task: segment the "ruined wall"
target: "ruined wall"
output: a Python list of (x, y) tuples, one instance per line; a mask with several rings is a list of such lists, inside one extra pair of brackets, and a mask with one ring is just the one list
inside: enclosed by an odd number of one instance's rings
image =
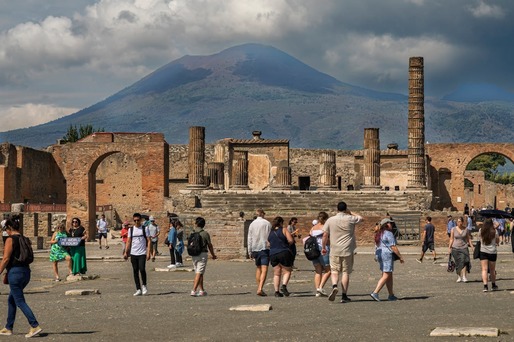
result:
[[(380, 185), (382, 189), (394, 190), (396, 186), (402, 191), (406, 189), (408, 184), (408, 152), (404, 150), (387, 149), (380, 151)], [(356, 189), (360, 189), (363, 182), (362, 178), (364, 167), (364, 151), (356, 151), (355, 155)]]
[(18, 171), (17, 168), (17, 151), (14, 145), (8, 143), (0, 144), (0, 203), (15, 203), (20, 201), (21, 184), (17, 180)]

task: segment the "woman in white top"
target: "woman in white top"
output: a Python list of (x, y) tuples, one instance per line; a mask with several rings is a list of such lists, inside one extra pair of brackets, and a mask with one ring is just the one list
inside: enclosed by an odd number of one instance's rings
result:
[[(312, 260), (315, 270), (314, 282), (316, 290), (316, 297), (327, 297), (327, 293), (322, 289), (330, 277), (329, 249), (327, 245), (327, 252), (325, 255), (321, 255), (316, 259)], [(321, 252), (322, 242), (323, 231), (322, 229), (325, 223), (329, 216), (326, 212), (320, 212), (318, 215), (318, 222), (310, 229), (309, 235), (317, 238), (318, 247)]]
[(487, 218), (484, 222), (483, 227), (480, 229), (479, 234), (481, 244), (480, 247), (480, 259), (482, 271), (482, 279), (484, 286), (483, 291), (488, 292), (488, 271), (489, 271), (492, 284), (492, 291), (498, 290), (496, 283), (496, 275), (495, 266), (497, 258), (497, 246), (499, 242), (499, 236), (495, 226), (491, 218)]

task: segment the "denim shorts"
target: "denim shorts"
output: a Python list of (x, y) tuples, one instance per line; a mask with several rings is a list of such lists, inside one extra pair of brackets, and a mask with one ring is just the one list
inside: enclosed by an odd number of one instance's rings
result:
[(256, 251), (258, 252), (252, 252), (252, 257), (255, 261), (255, 265), (258, 266), (268, 266), (270, 261), (269, 254), (269, 250), (265, 249), (267, 250)]
[(312, 262), (314, 266), (318, 264), (319, 264), (323, 267), (330, 266), (329, 255), (329, 253), (324, 254), (326, 255), (321, 255), (316, 259), (312, 260)]

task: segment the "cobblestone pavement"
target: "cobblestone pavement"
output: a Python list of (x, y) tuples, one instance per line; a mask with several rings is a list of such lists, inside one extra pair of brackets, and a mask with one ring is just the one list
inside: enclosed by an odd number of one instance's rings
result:
[[(96, 244), (88, 244), (88, 273), (99, 275), (98, 279), (76, 282), (54, 282), (47, 252), (39, 253), (32, 267), (32, 280), (27, 289), (27, 301), (33, 309), (43, 329), (42, 339), (53, 341), (226, 341), (413, 341), (433, 340), (444, 341), (448, 339), (429, 337), (430, 332), (437, 327), (498, 327), (501, 331), (499, 338), (460, 338), (459, 341), (478, 340), (514, 341), (514, 329), (512, 325), (514, 290), (514, 257), (507, 246), (500, 246), (501, 252), (497, 266), (499, 291), (482, 293), (479, 262), (474, 260), (468, 283), (455, 283), (457, 276), (446, 272), (446, 248), (439, 248), (441, 255), (435, 264), (427, 258), (421, 265), (414, 260), (419, 254), (419, 247), (399, 247), (406, 258), (406, 264), (395, 264), (395, 292), (400, 300), (396, 302), (374, 302), (369, 296), (381, 274), (371, 254), (373, 247), (362, 247), (358, 249), (348, 295), (353, 299), (351, 303), (342, 304), (314, 296), (312, 279), (314, 274), (310, 262), (299, 256), (289, 287), (291, 297), (277, 298), (273, 297), (272, 274), (270, 270), (265, 291), (272, 296), (261, 297), (255, 296), (255, 269), (252, 262), (209, 260), (204, 283), (209, 296), (193, 298), (189, 295), (194, 275), (192, 272), (155, 272), (155, 267), (167, 267), (169, 258), (161, 255), (155, 262), (147, 262), (149, 295), (140, 297), (132, 297), (135, 290), (130, 263), (121, 260), (121, 246), (112, 245), (109, 250), (99, 250)], [(23, 340), (29, 326), (19, 310), (13, 336), (0, 338), (2, 340)], [(229, 311), (230, 306), (271, 303), (273, 310), (266, 312), (243, 312)], [(0, 323), (4, 324), (6, 316), (7, 285), (0, 285)], [(98, 289), (102, 294), (85, 296), (64, 296), (65, 291), (73, 289)], [(388, 292), (384, 289), (380, 295), (385, 298)], [(192, 263), (186, 260), (186, 270)], [(62, 264), (61, 275), (66, 272)]]

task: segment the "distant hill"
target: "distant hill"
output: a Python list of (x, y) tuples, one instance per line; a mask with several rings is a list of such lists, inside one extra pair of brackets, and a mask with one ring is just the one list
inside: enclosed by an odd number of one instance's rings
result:
[(491, 84), (464, 84), (457, 89), (451, 93), (441, 98), (446, 101), (469, 102), (500, 101), (514, 102), (514, 93), (509, 92), (495, 85)]
[[(407, 96), (375, 91), (347, 84), (314, 69), (291, 56), (273, 47), (256, 44), (246, 44), (227, 49), (211, 56), (185, 56), (164, 66), (130, 86), (100, 102), (71, 115), (37, 126), (0, 133), (0, 141), (8, 141), (17, 145), (46, 147), (64, 135), (70, 125), (90, 124), (108, 131), (139, 132), (163, 132), (169, 144), (188, 143), (188, 127), (195, 125), (205, 126), (207, 144), (223, 138), (250, 138), (252, 130), (261, 130), (264, 138), (290, 139), (291, 147), (352, 149), (362, 148), (364, 127), (379, 127), (382, 148), (395, 141), (404, 149), (407, 145)], [(514, 102), (496, 102), (470, 103), (427, 100), (425, 106), (427, 141), (434, 142), (510, 141), (514, 109)]]

